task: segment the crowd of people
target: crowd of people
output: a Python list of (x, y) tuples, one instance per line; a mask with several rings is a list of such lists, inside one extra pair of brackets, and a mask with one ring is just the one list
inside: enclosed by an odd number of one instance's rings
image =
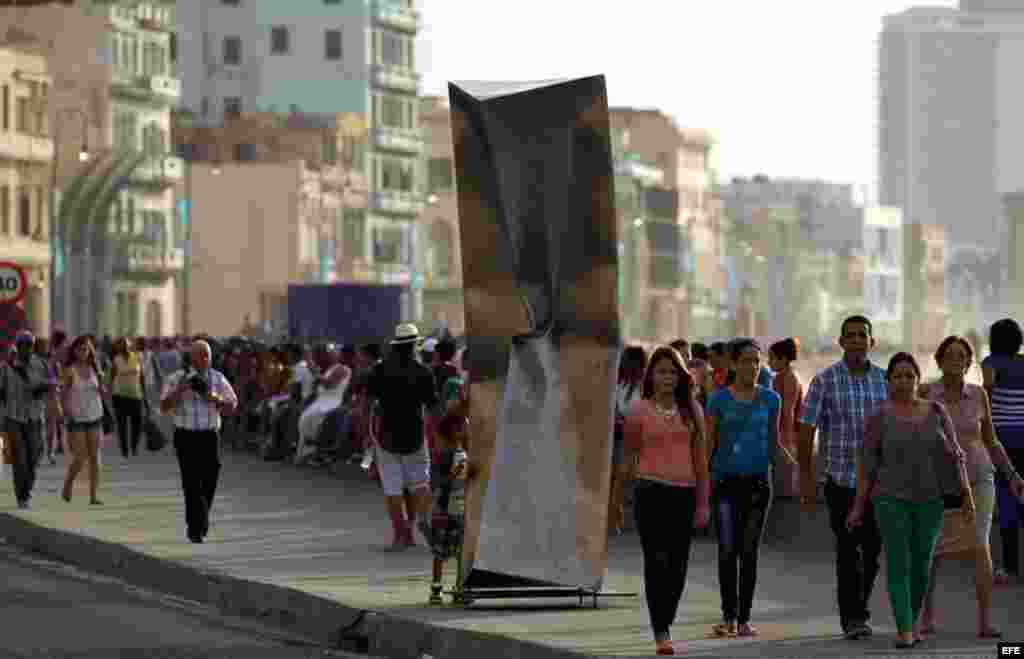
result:
[[(691, 542), (700, 529), (711, 527), (717, 541), (722, 620), (710, 631), (721, 638), (757, 636), (753, 615), (759, 549), (771, 505), (779, 497), (799, 498), (805, 511), (815, 510), (822, 492), (835, 538), (838, 606), (841, 630), (850, 640), (871, 636), (869, 601), (885, 550), (888, 589), (901, 647), (913, 647), (939, 628), (935, 590), (942, 561), (966, 556), (975, 562), (979, 637), (1001, 636), (991, 622), (992, 588), (1019, 580), (1019, 530), (1024, 522), (1024, 483), (1014, 466), (1024, 463), (1024, 333), (1010, 318), (992, 325), (981, 385), (965, 381), (977, 348), (965, 337), (949, 336), (933, 354), (941, 378), (923, 383), (921, 365), (910, 353), (896, 353), (884, 369), (869, 359), (875, 344), (870, 319), (852, 315), (840, 327), (841, 358), (805, 383), (793, 365), (801, 358), (799, 342), (791, 337), (766, 346), (747, 338), (703, 344), (680, 339), (650, 352), (633, 344), (623, 350), (614, 412), (613, 465), (608, 509), (610, 533), (624, 533), (626, 493), (630, 491), (644, 558), (645, 594), (658, 655), (673, 654), (669, 631), (684, 593)], [(69, 453), (62, 499), (71, 502), (78, 474), (87, 471), (90, 503), (98, 506), (102, 437), (116, 435), (122, 459), (132, 460), (142, 443), (158, 451), (172, 432), (185, 501), (187, 538), (197, 544), (207, 538), (220, 469), (221, 435), (256, 444), (266, 459), (315, 464), (360, 463), (381, 486), (396, 552), (416, 544), (415, 529), (435, 555), (430, 601), (439, 604), (445, 563), (458, 555), (464, 532), (465, 484), (477, 474), (471, 444), (469, 360), (452, 336), (421, 336), (416, 325), (402, 324), (387, 345), (265, 345), (243, 338), (113, 339), (82, 336), (69, 343), (62, 332), (53, 332), (53, 343), (21, 333), (0, 372), (6, 455), (19, 508), (29, 508), (38, 461)], [(1003, 568), (994, 568), (988, 537), (997, 514), (1003, 546)], [(665, 510), (674, 511), (675, 523), (665, 524)]]
[[(942, 561), (964, 557), (976, 563), (977, 630), (979, 638), (1000, 638), (1001, 632), (991, 623), (992, 589), (1019, 578), (1019, 532), (1024, 514), (1024, 481), (1013, 466), (1024, 462), (1024, 336), (1018, 323), (1007, 318), (992, 325), (981, 386), (964, 381), (974, 359), (974, 345), (962, 336), (949, 336), (936, 349), (933, 357), (942, 376), (934, 382), (922, 382), (922, 369), (915, 355), (903, 351), (892, 356), (885, 370), (869, 359), (875, 343), (869, 318), (851, 315), (840, 327), (841, 360), (818, 372), (806, 387), (792, 367), (799, 355), (799, 342), (791, 338), (764, 347), (745, 338), (705, 346), (680, 340), (654, 350), (648, 359), (641, 347), (626, 347), (621, 361), (610, 516), (611, 524), (622, 523), (622, 482), (635, 482), (635, 517), (643, 551), (645, 589), (657, 655), (674, 654), (669, 632), (684, 590), (691, 541), (696, 531), (712, 521), (717, 541), (722, 620), (710, 632), (719, 637), (753, 637), (759, 633), (751, 621), (757, 577), (757, 557), (769, 507), (776, 496), (799, 496), (805, 511), (818, 506), (818, 459), (823, 467), (823, 492), (835, 541), (838, 608), (842, 632), (851, 641), (873, 635), (869, 602), (885, 551), (888, 594), (897, 628), (896, 647), (913, 648), (939, 629), (934, 590)], [(1003, 545), (1004, 569), (994, 570), (989, 537), (997, 508)], [(675, 510), (675, 524), (664, 524), (664, 510)]]

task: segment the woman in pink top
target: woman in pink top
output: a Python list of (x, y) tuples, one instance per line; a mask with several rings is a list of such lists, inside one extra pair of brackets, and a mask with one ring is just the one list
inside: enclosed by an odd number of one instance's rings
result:
[[(780, 415), (780, 439), (782, 447), (792, 456), (798, 456), (798, 417), (805, 391), (804, 384), (792, 368), (792, 363), (796, 361), (799, 353), (799, 342), (793, 337), (772, 344), (770, 348), (770, 368), (777, 374), (773, 381), (774, 391), (783, 399)], [(800, 493), (800, 470), (799, 463), (795, 464), (788, 462), (780, 466), (779, 471), (780, 477), (775, 482), (781, 482), (781, 494), (786, 497), (798, 497)]]
[(655, 350), (648, 363), (644, 378), (642, 399), (633, 403), (624, 421), (624, 463), (631, 478), (635, 480), (635, 517), (644, 556), (644, 580), (648, 607), (658, 655), (674, 655), (670, 632), (685, 585), (686, 573), (694, 530), (706, 526), (709, 514), (709, 482), (703, 413), (692, 397), (692, 380), (678, 352), (667, 346)]
[(996, 501), (995, 478), (997, 471), (1020, 492), (1024, 486), (1007, 453), (995, 434), (988, 395), (981, 386), (964, 382), (964, 377), (973, 362), (973, 349), (965, 338), (956, 335), (945, 338), (935, 353), (935, 361), (944, 374), (939, 381), (922, 387), (922, 395), (945, 406), (953, 422), (960, 447), (965, 453), (976, 510), (974, 524), (967, 527), (953, 511), (946, 511), (943, 532), (937, 547), (921, 621), (925, 633), (935, 633), (935, 619), (934, 591), (940, 556), (965, 555), (976, 563), (976, 596), (978, 607), (977, 629), (980, 638), (998, 638), (1002, 634), (991, 622), (992, 593), (994, 585), (994, 572), (989, 540)]

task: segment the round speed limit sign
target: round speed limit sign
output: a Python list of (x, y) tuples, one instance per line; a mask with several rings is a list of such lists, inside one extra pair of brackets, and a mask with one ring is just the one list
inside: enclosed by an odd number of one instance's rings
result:
[(21, 301), (27, 291), (28, 281), (25, 271), (19, 266), (12, 262), (0, 261), (0, 304), (12, 304)]

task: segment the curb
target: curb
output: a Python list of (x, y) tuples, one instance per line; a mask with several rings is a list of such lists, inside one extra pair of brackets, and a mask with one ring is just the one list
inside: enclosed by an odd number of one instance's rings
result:
[(130, 584), (214, 607), (223, 614), (256, 620), (281, 631), (309, 638), (330, 648), (394, 659), (478, 659), (485, 656), (489, 659), (577, 659), (588, 655), (497, 635), (445, 627), (383, 613), (351, 607), (326, 598), (285, 587), (245, 580), (214, 571), (205, 571), (173, 561), (153, 557), (117, 544), (36, 524), (8, 513), (0, 513), (0, 538), (9, 545), (95, 573), (120, 579)]

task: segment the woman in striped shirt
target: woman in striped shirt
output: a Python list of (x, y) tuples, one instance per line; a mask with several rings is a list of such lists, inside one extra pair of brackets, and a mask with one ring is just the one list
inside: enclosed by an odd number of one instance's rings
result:
[[(990, 329), (990, 355), (982, 362), (984, 383), (991, 401), (992, 421), (997, 437), (1014, 465), (1024, 464), (1024, 355), (1019, 354), (1024, 340), (1024, 334), (1016, 321), (1008, 318), (995, 322)], [(1011, 491), (1010, 481), (1000, 477), (997, 488), (999, 516), (1003, 551), (1004, 570), (996, 573), (996, 583), (1006, 584), (1010, 576), (1019, 577), (1019, 529), (1024, 523), (1024, 501), (1013, 495), (1020, 493)]]

